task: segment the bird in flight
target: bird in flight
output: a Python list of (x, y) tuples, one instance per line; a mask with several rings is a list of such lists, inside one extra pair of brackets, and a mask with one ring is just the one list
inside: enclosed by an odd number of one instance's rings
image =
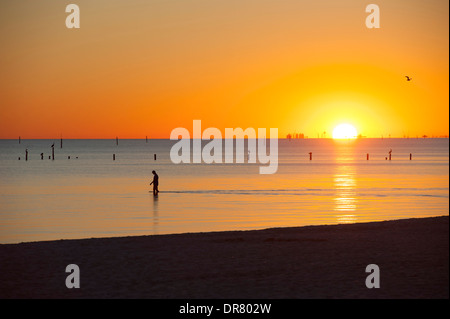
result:
[(411, 81), (413, 79), (408, 76), (405, 76), (407, 80), (407, 81)]

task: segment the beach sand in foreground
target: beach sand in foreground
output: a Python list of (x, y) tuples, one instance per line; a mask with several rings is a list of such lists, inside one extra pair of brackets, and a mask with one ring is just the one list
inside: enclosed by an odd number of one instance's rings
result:
[[(356, 224), (268, 229), (264, 230), (219, 232), (53, 241), (0, 245), (0, 298), (235, 298), (289, 299), (296, 298), (449, 298), (449, 216)], [(80, 269), (80, 289), (68, 289), (65, 284), (68, 275), (65, 271), (67, 264), (77, 264)], [(380, 288), (368, 289), (365, 284), (368, 275), (365, 271), (367, 264), (377, 264), (380, 269)]]

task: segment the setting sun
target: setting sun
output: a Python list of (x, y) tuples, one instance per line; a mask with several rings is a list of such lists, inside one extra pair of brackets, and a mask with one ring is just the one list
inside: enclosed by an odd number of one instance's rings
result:
[(357, 131), (354, 126), (353, 126), (349, 124), (341, 124), (337, 126), (336, 126), (333, 131), (332, 136), (334, 139), (353, 139), (357, 137)]

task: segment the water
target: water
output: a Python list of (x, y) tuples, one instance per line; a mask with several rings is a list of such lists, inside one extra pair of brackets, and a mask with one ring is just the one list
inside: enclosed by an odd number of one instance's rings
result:
[[(271, 175), (259, 175), (260, 163), (226, 164), (172, 164), (169, 154), (173, 140), (119, 140), (119, 145), (113, 140), (65, 140), (61, 150), (59, 140), (21, 140), (0, 140), (0, 243), (63, 239), (235, 230), (243, 230), (277, 227), (361, 222), (444, 215), (449, 214), (449, 139), (362, 139), (351, 141), (337, 141), (329, 139), (305, 139), (301, 140), (279, 140), (278, 173)], [(160, 175), (160, 194), (155, 198), (151, 192), (152, 169)], [(55, 161), (50, 160), (52, 142), (55, 142)], [(392, 160), (385, 160), (391, 148)], [(25, 149), (30, 152), (25, 162)]]

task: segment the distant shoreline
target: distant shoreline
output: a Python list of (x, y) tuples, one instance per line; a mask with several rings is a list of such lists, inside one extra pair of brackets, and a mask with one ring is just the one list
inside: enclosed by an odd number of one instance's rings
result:
[[(300, 298), (449, 298), (449, 215), (445, 216), (350, 224), (277, 228), (258, 230), (175, 234), (34, 242), (0, 245), (0, 298), (187, 298), (191, 299), (202, 298), (259, 298), (263, 299)], [(66, 278), (65, 267), (69, 264), (78, 264), (81, 275), (81, 289), (67, 289), (64, 284)], [(365, 285), (365, 267), (370, 264), (376, 264), (380, 267), (381, 289), (368, 289)]]

